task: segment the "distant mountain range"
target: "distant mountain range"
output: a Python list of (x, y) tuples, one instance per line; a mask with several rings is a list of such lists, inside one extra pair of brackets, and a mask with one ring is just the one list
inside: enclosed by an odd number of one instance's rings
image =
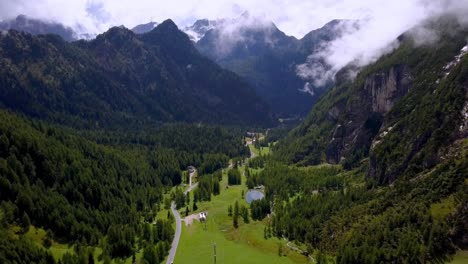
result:
[(24, 15), (18, 15), (15, 19), (3, 21), (0, 21), (0, 30), (8, 30), (12, 29), (17, 31), (26, 32), (34, 35), (51, 34), (55, 34), (60, 36), (66, 41), (74, 41), (78, 39), (77, 35), (72, 28), (67, 27), (59, 23), (43, 21), (38, 19), (30, 18)]
[(183, 30), (190, 38), (195, 43), (202, 39), (208, 31), (215, 29), (222, 25), (225, 21), (226, 20), (216, 20), (200, 19), (202, 20), (197, 20), (194, 24), (190, 26), (186, 26)]
[(196, 21), (192, 26), (185, 27), (183, 31), (188, 35), (200, 52), (225, 68), (233, 71), (246, 79), (255, 88), (256, 92), (270, 104), (275, 114), (286, 117), (294, 116), (298, 117), (306, 115), (315, 102), (331, 83), (320, 87), (314, 86), (312, 80), (305, 80), (298, 76), (296, 69), (297, 65), (304, 63), (307, 57), (323, 45), (339, 36), (341, 25), (350, 21), (336, 20), (332, 21), (321, 28), (310, 32), (300, 40), (287, 35), (278, 29), (274, 23), (259, 20), (246, 13), (238, 18), (232, 19), (209, 20), (205, 19)]
[[(339, 36), (341, 25), (350, 21), (335, 20), (318, 29), (312, 31), (300, 39), (288, 36), (278, 29), (274, 23), (259, 20), (246, 13), (238, 18), (232, 19), (209, 20), (205, 19), (196, 21), (194, 24), (183, 29), (200, 53), (214, 61), (224, 68), (232, 71), (245, 78), (255, 91), (265, 102), (269, 104), (272, 112), (279, 117), (304, 117), (317, 100), (333, 83), (328, 83), (319, 87), (314, 84), (313, 80), (304, 79), (297, 75), (297, 66), (304, 63), (309, 55), (315, 52), (323, 45)], [(22, 16), (18, 16), (15, 20), (0, 22), (0, 30), (12, 29), (27, 32), (34, 35), (45, 34), (57, 34), (67, 41), (75, 41), (82, 38), (90, 39), (91, 36), (80, 36), (71, 29), (56, 23), (47, 22)], [(135, 26), (132, 31), (137, 34), (143, 34), (151, 31), (157, 26), (158, 22), (151, 22)]]
[(146, 33), (154, 29), (158, 24), (157, 22), (148, 22), (150, 23), (142, 24), (138, 25), (131, 29), (134, 33), (141, 34)]
[(78, 41), (69, 43), (53, 35), (34, 36), (12, 30), (0, 36), (0, 105), (25, 114), (74, 126), (109, 127), (123, 127), (161, 122), (173, 122), (208, 123), (255, 126), (260, 125), (271, 125), (273, 120), (268, 107), (255, 93), (249, 84), (232, 72), (223, 69), (199, 53), (190, 40), (171, 20), (167, 20), (146, 34), (138, 35), (123, 27), (114, 27), (90, 41)]

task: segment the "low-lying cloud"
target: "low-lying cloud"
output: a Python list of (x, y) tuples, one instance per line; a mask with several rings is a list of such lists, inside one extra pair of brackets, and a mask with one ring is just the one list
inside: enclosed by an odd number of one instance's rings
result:
[(370, 11), (367, 16), (356, 21), (357, 27), (344, 24), (339, 25), (343, 33), (340, 37), (322, 47), (318, 52), (311, 54), (305, 63), (297, 66), (297, 74), (305, 80), (311, 81), (317, 86), (322, 86), (327, 82), (333, 79), (338, 71), (344, 67), (351, 64), (359, 68), (375, 61), (383, 55), (389, 53), (398, 47), (397, 37), (410, 29), (416, 44), (435, 43), (438, 39), (438, 34), (434, 30), (423, 27), (418, 27), (422, 22), (435, 17), (450, 14), (457, 18), (460, 23), (466, 24), (468, 20), (468, 0), (408, 0), (404, 1), (371, 1), (366, 7)]
[[(253, 26), (263, 26), (265, 21), (272, 21), (287, 34), (300, 38), (312, 30), (320, 27), (334, 19), (349, 19), (358, 21), (358, 28), (345, 26), (343, 35), (309, 56), (307, 62), (297, 67), (298, 75), (315, 84), (323, 84), (332, 79), (338, 70), (351, 63), (362, 66), (372, 62), (397, 47), (395, 40), (399, 35), (419, 24), (426, 19), (448, 13), (456, 14), (462, 23), (468, 23), (468, 0), (341, 0), (313, 0), (301, 1), (279, 0), (176, 0), (172, 1), (154, 0), (39, 0), (0, 0), (0, 20), (12, 19), (20, 14), (48, 21), (59, 22), (74, 29), (80, 35), (88, 33), (92, 35), (106, 31), (109, 27), (123, 25), (131, 28), (138, 24), (146, 23), (151, 21), (160, 22), (168, 18), (173, 19), (181, 28), (191, 24), (196, 20), (204, 18), (213, 20), (223, 18), (232, 19), (247, 11), (254, 17), (263, 19), (248, 21), (242, 25)], [(414, 36), (419, 44), (438, 41), (438, 35), (429, 29), (414, 30)], [(235, 25), (231, 28), (227, 27), (223, 34), (226, 40), (239, 40), (238, 30), (243, 27)], [(222, 48), (228, 47), (229, 41), (221, 44)]]
[(216, 48), (212, 51), (220, 58), (230, 54), (233, 49), (240, 43), (247, 45), (256, 43), (258, 41), (253, 37), (260, 37), (256, 34), (250, 34), (249, 32), (261, 31), (262, 41), (271, 47), (275, 46), (277, 41), (273, 36), (275, 29), (273, 23), (266, 18), (256, 17), (246, 12), (237, 18), (218, 20), (215, 29), (212, 33), (216, 39), (214, 42)]

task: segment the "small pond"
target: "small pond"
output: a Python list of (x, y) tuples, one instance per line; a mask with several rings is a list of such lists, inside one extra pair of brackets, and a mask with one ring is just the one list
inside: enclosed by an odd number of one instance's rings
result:
[(255, 190), (250, 190), (245, 194), (245, 198), (248, 204), (255, 200), (259, 200), (263, 198), (264, 196), (264, 195), (261, 191)]

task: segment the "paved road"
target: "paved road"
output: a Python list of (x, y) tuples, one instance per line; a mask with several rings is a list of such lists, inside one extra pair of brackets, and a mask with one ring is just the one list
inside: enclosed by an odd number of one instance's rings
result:
[(189, 186), (192, 186), (192, 177), (195, 173), (195, 171), (191, 173), (189, 173)]
[[(174, 202), (172, 202), (171, 206), (171, 210), (175, 218), (176, 222), (176, 229), (174, 238), (171, 247), (168, 258), (166, 263), (169, 264), (173, 263), (176, 253), (178, 245), (180, 238), (182, 225), (181, 223), (182, 221), (179, 213)], [(189, 178), (189, 185), (188, 189), (183, 193), (186, 194), (190, 192), (195, 188), (198, 186), (198, 182), (192, 185), (192, 177), (196, 174), (196, 169), (194, 172), (190, 173)], [(250, 150), (251, 158), (255, 157), (255, 153), (249, 148)], [(229, 164), (228, 168), (232, 168), (233, 164)], [(247, 145), (252, 144), (252, 142), (247, 142)]]
[(250, 153), (250, 158), (254, 158), (255, 156), (255, 154), (249, 146), (250, 145), (252, 144), (252, 141), (247, 141), (246, 144), (247, 147), (249, 147)]
[(183, 193), (186, 194), (190, 192), (195, 188), (198, 186), (198, 182), (192, 185), (192, 178), (195, 174), (196, 173), (196, 169), (195, 171), (189, 174), (189, 188)]
[(189, 193), (190, 192), (198, 186), (198, 182), (194, 184), (187, 189), (184, 193), (185, 194)]
[(170, 252), (166, 263), (169, 264), (173, 263), (175, 256), (177, 248), (180, 238), (182, 225), (180, 215), (176, 207), (176, 206), (175, 202), (172, 202), (171, 206), (171, 210), (175, 218), (176, 224), (176, 229)]
[[(173, 201), (171, 205), (171, 210), (174, 216), (176, 223), (176, 227), (175, 234), (171, 247), (168, 258), (166, 263), (169, 264), (173, 263), (176, 253), (178, 245), (180, 238), (182, 226), (181, 222), (182, 222), (180, 215), (176, 207), (176, 205), (174, 201)], [(189, 181), (189, 185), (188, 189), (183, 193), (187, 194), (188, 193), (198, 186), (198, 182), (192, 185), (192, 177), (197, 172), (195, 171), (189, 175), (190, 180)]]

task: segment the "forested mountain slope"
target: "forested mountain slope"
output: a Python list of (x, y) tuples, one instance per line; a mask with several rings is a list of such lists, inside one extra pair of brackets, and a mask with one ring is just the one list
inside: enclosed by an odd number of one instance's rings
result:
[[(328, 42), (338, 37), (342, 33), (339, 28), (350, 21), (338, 20), (333, 20), (322, 27), (312, 31), (300, 39), (287, 35), (276, 27), (273, 22), (256, 22), (251, 25), (247, 21), (254, 19), (247, 16), (233, 21), (226, 20), (218, 21), (206, 21), (207, 25), (203, 27), (197, 26), (197, 21), (191, 30), (200, 30), (201, 39), (197, 41), (195, 45), (200, 52), (218, 63), (222, 66), (237, 73), (248, 81), (260, 96), (268, 102), (275, 113), (283, 117), (296, 116), (305, 116), (313, 105), (330, 84), (319, 86), (309, 83), (298, 76), (296, 67), (306, 62), (308, 56), (316, 52)], [(319, 58), (315, 61), (319, 64)]]
[(322, 98), (312, 110), (305, 122), (291, 132), (287, 138), (277, 146), (277, 155), (287, 162), (305, 165), (319, 164), (325, 162), (337, 164), (341, 163), (348, 168), (358, 166), (362, 159), (370, 156), (369, 176), (376, 179), (380, 184), (394, 181), (398, 175), (424, 170), (432, 167), (440, 161), (447, 152), (451, 143), (467, 136), (466, 115), (468, 63), (466, 53), (468, 31), (449, 19), (435, 24), (441, 35), (440, 40), (433, 44), (416, 45), (410, 33), (400, 36), (400, 48), (361, 71), (354, 81), (342, 81)]
[(260, 157), (252, 166), (264, 163), (265, 169), (251, 180), (256, 185), (265, 185), (266, 199), (271, 202), (273, 234), (300, 245), (320, 263), (333, 259), (337, 263), (446, 263), (457, 250), (465, 250), (468, 246), (468, 223), (466, 218), (468, 207), (468, 134), (467, 126), (468, 78), (468, 30), (447, 16), (424, 25), (438, 32), (440, 38), (437, 42), (421, 44), (416, 42), (410, 31), (399, 38), (399, 47), (373, 64), (361, 70), (355, 80), (348, 81), (338, 76), (338, 84), (320, 99), (306, 120), (275, 146), (272, 159)]
[[(21, 117), (4, 110), (0, 110), (0, 263), (18, 263), (39, 262), (49, 257), (41, 251), (42, 245), (34, 244), (23, 236), (31, 225), (48, 231), (43, 244), (47, 249), (52, 241), (77, 245), (75, 256), (87, 255), (87, 251), (79, 251), (80, 246), (100, 247), (103, 251), (102, 258), (127, 258), (144, 248), (150, 241), (135, 243), (137, 237), (141, 237), (148, 223), (152, 223), (156, 214), (164, 207), (163, 196), (167, 189), (182, 182), (182, 172), (190, 165), (202, 168), (226, 167), (230, 158), (248, 155), (249, 151), (244, 145), (241, 130), (213, 127), (182, 125), (165, 126), (149, 133), (120, 134), (116, 132), (80, 131), (49, 125), (44, 122)], [(172, 227), (169, 221), (159, 223), (150, 243), (162, 250), (157, 254), (162, 262), (172, 240)]]
[(89, 42), (83, 41), (68, 43), (53, 35), (35, 36), (14, 31), (0, 35), (0, 105), (28, 115), (72, 126), (93, 128), (100, 127), (131, 127), (137, 125), (180, 121), (192, 123), (196, 122), (243, 125), (270, 125), (272, 121), (268, 106), (259, 98), (246, 82), (233, 73), (222, 69), (214, 63), (200, 55), (186, 35), (180, 31), (172, 21), (168, 20), (160, 24), (152, 31), (142, 35), (137, 35), (125, 28), (113, 28)]

